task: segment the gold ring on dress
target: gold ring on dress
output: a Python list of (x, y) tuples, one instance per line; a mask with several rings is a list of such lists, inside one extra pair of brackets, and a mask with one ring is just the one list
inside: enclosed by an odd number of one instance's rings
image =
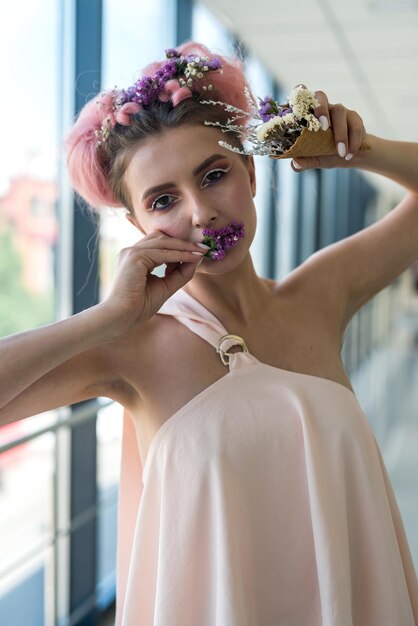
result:
[[(246, 344), (243, 338), (237, 335), (231, 334), (226, 334), (220, 338), (218, 345), (216, 349), (217, 353), (219, 353), (223, 364), (225, 365), (229, 365), (229, 360), (230, 354), (227, 350), (236, 345), (239, 345), (242, 349), (243, 352), (249, 352)], [(222, 343), (227, 340), (233, 340), (235, 343), (226, 350), (223, 350), (221, 347)]]

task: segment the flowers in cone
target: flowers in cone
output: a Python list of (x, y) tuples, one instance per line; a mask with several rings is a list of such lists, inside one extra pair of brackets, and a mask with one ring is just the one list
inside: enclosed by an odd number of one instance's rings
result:
[[(264, 99), (258, 98), (259, 102), (258, 109), (254, 104), (247, 88), (243, 89), (249, 105), (249, 111), (245, 111), (222, 101), (202, 101), (202, 104), (215, 104), (224, 106), (225, 110), (236, 114), (225, 123), (205, 121), (205, 125), (215, 126), (220, 128), (223, 132), (233, 132), (238, 134), (244, 146), (242, 150), (224, 141), (218, 141), (219, 145), (239, 154), (279, 156), (291, 148), (304, 129), (316, 132), (321, 130), (321, 124), (314, 114), (315, 108), (319, 106), (319, 102), (311, 91), (304, 87), (298, 85), (290, 94), (287, 101), (282, 105), (270, 96), (266, 96)], [(250, 123), (245, 126), (235, 123), (239, 118), (248, 117), (253, 118), (254, 123)], [(250, 143), (252, 147), (245, 147), (246, 143)]]

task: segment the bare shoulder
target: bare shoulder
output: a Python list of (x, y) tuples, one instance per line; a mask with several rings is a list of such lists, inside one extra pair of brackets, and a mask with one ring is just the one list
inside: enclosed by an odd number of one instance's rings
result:
[(102, 358), (106, 359), (108, 371), (112, 373), (101, 394), (116, 400), (128, 409), (136, 407), (140, 404), (143, 384), (149, 377), (155, 366), (160, 361), (163, 354), (168, 355), (172, 354), (173, 333), (170, 332), (171, 317), (156, 314), (139, 327), (122, 337), (101, 347)]

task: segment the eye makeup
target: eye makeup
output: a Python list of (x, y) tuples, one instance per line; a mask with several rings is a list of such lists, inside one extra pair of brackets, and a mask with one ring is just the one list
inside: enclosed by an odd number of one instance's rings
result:
[[(213, 168), (206, 173), (203, 179), (204, 180), (210, 175), (219, 172), (223, 174), (214, 180), (209, 180), (204, 186), (204, 188), (211, 185), (215, 184), (222, 179), (223, 179), (225, 174), (231, 169), (231, 164), (227, 167), (221, 167)], [(164, 206), (160, 208), (156, 207), (156, 203), (163, 198), (170, 197), (176, 197), (172, 194), (165, 193), (165, 194), (159, 196), (152, 200), (151, 207), (146, 211), (160, 211), (165, 209), (171, 206), (173, 202), (169, 203)]]

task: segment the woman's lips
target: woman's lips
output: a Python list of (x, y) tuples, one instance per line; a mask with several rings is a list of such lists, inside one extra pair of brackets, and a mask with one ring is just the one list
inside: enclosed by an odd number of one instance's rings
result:
[(225, 256), (227, 250), (237, 245), (239, 239), (245, 237), (244, 224), (234, 221), (228, 225), (220, 229), (203, 229), (202, 232), (204, 236), (203, 243), (209, 245), (210, 249), (204, 256), (212, 259), (213, 260), (222, 260)]

